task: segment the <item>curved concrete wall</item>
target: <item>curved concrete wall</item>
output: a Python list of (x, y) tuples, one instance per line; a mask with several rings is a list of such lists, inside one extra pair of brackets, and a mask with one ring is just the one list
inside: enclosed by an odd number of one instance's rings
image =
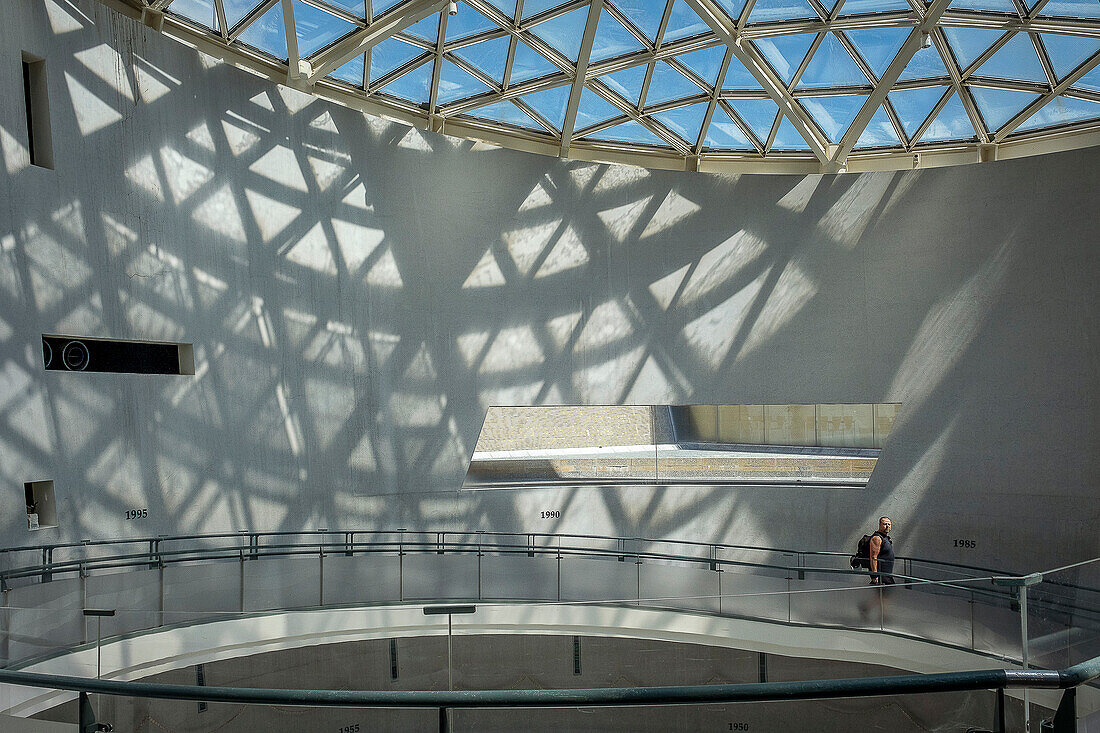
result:
[[(5, 8), (0, 47), (2, 169), (0, 173), (0, 494), (2, 543), (244, 529), (381, 527), (587, 532), (843, 549), (890, 512), (900, 553), (1034, 570), (1100, 554), (1097, 531), (1097, 221), (1100, 150), (976, 166), (855, 176), (707, 176), (561, 161), (411, 130), (272, 85), (174, 42), (89, 0), (30, 0)], [(589, 488), (470, 493), (457, 491), (488, 404), (804, 403), (897, 401), (905, 404), (867, 489)], [(194, 342), (198, 372), (194, 378), (43, 372), (38, 342), (42, 332)], [(56, 171), (28, 165), (19, 50), (46, 58)], [(60, 529), (27, 532), (22, 483), (55, 480)]]

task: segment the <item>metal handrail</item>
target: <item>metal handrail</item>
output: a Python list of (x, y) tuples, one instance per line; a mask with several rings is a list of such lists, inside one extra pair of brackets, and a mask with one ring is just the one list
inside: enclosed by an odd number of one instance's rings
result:
[(334, 707), (376, 707), (429, 708), (602, 706), (781, 701), (1018, 688), (1071, 689), (1100, 677), (1100, 656), (1059, 671), (1006, 669), (843, 679), (659, 687), (559, 689), (434, 691), (371, 691), (241, 688), (117, 681), (15, 671), (0, 669), (0, 683), (31, 687), (133, 697), (230, 703)]
[[(848, 557), (843, 553), (820, 551), (789, 551), (780, 549), (674, 540), (656, 540), (634, 537), (625, 538), (583, 534), (480, 532), (423, 532), (404, 530), (323, 530), (164, 536), (0, 549), (0, 553), (39, 552), (49, 560), (39, 564), (0, 570), (0, 589), (7, 589), (11, 580), (33, 577), (49, 580), (55, 574), (79, 572), (82, 576), (93, 570), (164, 565), (183, 562), (322, 554), (326, 552), (348, 554), (383, 552), (483, 552), (487, 550), (502, 554), (608, 557), (679, 562), (706, 563), (716, 570), (726, 567), (742, 567), (778, 571), (804, 578), (806, 572), (841, 575), (865, 575), (862, 571), (805, 565), (805, 557)], [(53, 562), (53, 549), (128, 545), (147, 544), (150, 550), (98, 557), (85, 557)], [(755, 562), (717, 557), (721, 549), (769, 552), (796, 556), (799, 565)], [(937, 582), (947, 587), (965, 590), (975, 595), (1004, 602), (1015, 598), (1011, 590), (953, 585), (975, 578), (963, 576)], [(1069, 604), (1061, 598), (1035, 597), (1033, 601), (1062, 612), (1100, 614), (1100, 607)], [(707, 555), (684, 555), (627, 548), (627, 543), (682, 546), (708, 549)], [(192, 540), (226, 540), (235, 541), (227, 545), (168, 549), (163, 544)], [(911, 559), (930, 566), (943, 565), (985, 571), (977, 579), (1003, 573), (969, 566), (901, 557), (902, 564)], [(561, 546), (562, 539), (595, 540), (607, 543), (607, 547)], [(356, 540), (356, 536), (400, 535), (397, 541)], [(896, 572), (894, 576), (905, 582), (927, 582), (931, 579)], [(302, 537), (304, 542), (262, 543), (263, 538)], [(515, 544), (485, 544), (485, 538), (507, 538), (516, 540)], [(1060, 584), (1064, 586), (1100, 594), (1100, 589)], [(476, 538), (476, 542), (448, 541), (447, 535), (460, 538)], [(557, 544), (537, 545), (535, 539), (554, 540)]]

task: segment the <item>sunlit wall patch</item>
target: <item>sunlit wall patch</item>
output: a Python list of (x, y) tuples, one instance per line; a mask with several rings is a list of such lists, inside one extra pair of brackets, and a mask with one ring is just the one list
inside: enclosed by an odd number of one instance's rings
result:
[(123, 340), (43, 334), (42, 339), (43, 367), (49, 371), (131, 373), (142, 374), (195, 375), (194, 344), (186, 343)]
[(489, 407), (464, 483), (463, 489), (514, 488), (526, 485), (565, 484), (700, 484), (861, 488), (868, 482), (900, 409), (900, 403), (852, 404), (582, 406)]

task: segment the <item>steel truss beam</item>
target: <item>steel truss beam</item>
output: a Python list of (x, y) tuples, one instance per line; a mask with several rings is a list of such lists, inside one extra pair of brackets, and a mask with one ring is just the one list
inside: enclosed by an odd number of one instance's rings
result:
[(739, 29), (717, 5), (714, 0), (687, 0), (688, 5), (707, 23), (718, 37), (726, 42), (734, 56), (749, 70), (779, 107), (781, 113), (789, 119), (799, 133), (806, 141), (814, 155), (822, 163), (827, 165), (830, 161), (823, 136), (817, 131), (816, 124), (796, 101), (787, 88), (771, 69), (756, 49), (751, 44), (743, 45), (739, 37)]
[(596, 31), (604, 4), (604, 0), (591, 0), (578, 58), (574, 80), (571, 89), (561, 133), (561, 140), (560, 157), (567, 157), (575, 124), (579, 103), (583, 89)]
[(839, 171), (877, 110), (886, 99), (888, 93), (897, 82), (899, 77), (921, 46), (922, 35), (933, 31), (937, 22), (949, 5), (951, 0), (934, 0), (918, 26), (914, 28), (880, 78), (874, 90), (868, 97), (852, 123), (842, 137), (827, 167), (830, 172)]
[(386, 39), (424, 18), (447, 7), (447, 0), (412, 0), (386, 13), (366, 27), (355, 32), (318, 53), (310, 63), (311, 68), (306, 79), (310, 83), (316, 82), (357, 55), (361, 54)]

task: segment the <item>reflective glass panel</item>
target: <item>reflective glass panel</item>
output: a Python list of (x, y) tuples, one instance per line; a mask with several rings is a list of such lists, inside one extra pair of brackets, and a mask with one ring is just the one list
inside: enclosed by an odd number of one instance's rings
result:
[(921, 141), (963, 140), (975, 137), (976, 133), (962, 104), (957, 95), (953, 95), (944, 106), (921, 137)]
[(1100, 49), (1100, 40), (1093, 38), (1089, 38), (1059, 34), (1039, 34), (1058, 80), (1062, 80), (1082, 63), (1094, 54)]
[(651, 115), (691, 146), (695, 146), (709, 103), (703, 102), (657, 113)]
[(1047, 81), (1046, 75), (1038, 58), (1029, 34), (1023, 33), (1014, 36), (975, 71), (977, 76), (983, 76), (1043, 83)]
[(470, 116), (508, 124), (528, 129), (543, 131), (545, 128), (510, 101), (503, 101), (480, 107), (465, 114)]
[(559, 130), (564, 121), (570, 90), (570, 85), (563, 85), (555, 88), (525, 95), (520, 98)]
[(681, 73), (662, 61), (658, 61), (655, 65), (653, 74), (646, 97), (645, 103), (647, 107), (675, 99), (701, 94), (703, 90)]
[(873, 116), (854, 147), (858, 149), (863, 148), (897, 146), (902, 144), (884, 107), (880, 106)]
[(392, 38), (385, 40), (374, 46), (371, 52), (371, 77), (372, 81), (380, 78), (426, 52), (422, 49), (397, 39)]
[(762, 144), (766, 142), (778, 111), (777, 105), (769, 99), (729, 99), (729, 104)]
[[(880, 77), (895, 57), (903, 44), (912, 31), (907, 28), (877, 28), (873, 29), (860, 29), (844, 32), (876, 76)], [(934, 49), (929, 49), (934, 53)]]
[(798, 100), (826, 135), (832, 143), (839, 142), (844, 133), (852, 123), (867, 98), (863, 95), (846, 95), (840, 96), (804, 97)]
[(620, 110), (588, 88), (584, 88), (581, 94), (575, 124), (575, 129), (582, 129), (619, 116), (622, 114)]
[(668, 147), (667, 143), (659, 137), (637, 122), (629, 121), (588, 136), (593, 139), (655, 145)]
[(1063, 96), (1059, 96), (1050, 101), (1016, 130), (1022, 131), (1100, 118), (1100, 103)]
[(995, 132), (1015, 115), (1040, 96), (1039, 94), (1010, 90), (979, 87), (971, 87), (970, 91), (985, 123), (991, 132)]
[(798, 83), (798, 88), (829, 87), (864, 85), (869, 82), (849, 53), (832, 33), (828, 33), (815, 51)]
[(784, 82), (789, 84), (800, 65), (816, 36), (815, 34), (801, 34), (760, 39), (753, 41), (768, 62)]
[(644, 49), (642, 45), (619, 21), (617, 21), (605, 8), (601, 14), (594, 39), (590, 62), (596, 62)]
[(715, 149), (747, 150), (755, 149), (751, 142), (741, 129), (725, 111), (720, 104), (714, 111), (704, 142), (705, 147)]
[(262, 16), (254, 21), (238, 36), (238, 40), (268, 53), (282, 60), (286, 60), (288, 56), (286, 42), (284, 21), (281, 3), (277, 3)]
[(907, 135), (911, 138), (943, 95), (945, 88), (941, 87), (931, 87), (926, 88), (903, 90), (896, 90), (889, 93), (888, 97)]
[(517, 45), (512, 67), (511, 78), (511, 83), (517, 83), (560, 72), (560, 69), (539, 53), (520, 40)]
[(771, 149), (774, 150), (809, 150), (809, 145), (796, 129), (789, 119), (784, 116), (781, 121)]
[(581, 8), (541, 23), (532, 28), (531, 32), (575, 63), (577, 59), (587, 18), (587, 8)]
[(437, 100), (439, 104), (446, 104), (464, 98), (483, 93), (491, 89), (478, 79), (448, 60), (444, 60), (442, 66), (438, 85)]

